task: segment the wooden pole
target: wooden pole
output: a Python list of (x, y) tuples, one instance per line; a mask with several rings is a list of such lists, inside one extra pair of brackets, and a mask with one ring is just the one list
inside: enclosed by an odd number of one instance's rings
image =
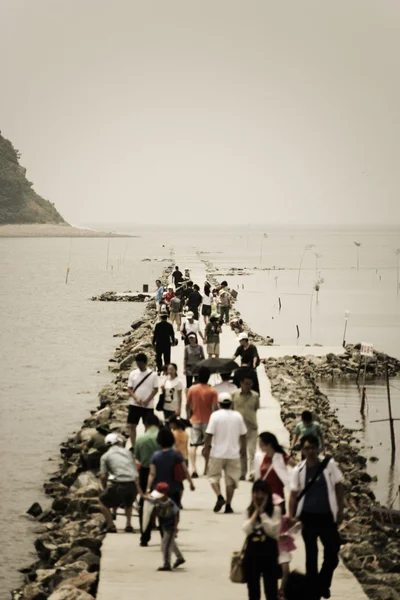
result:
[(66, 277), (65, 283), (67, 284), (68, 283), (68, 279), (70, 270), (69, 266), (68, 268), (67, 266)]
[(395, 456), (396, 447), (395, 434), (393, 420), (391, 404), (390, 388), (389, 373), (388, 368), (388, 364), (386, 361), (385, 365), (386, 381), (387, 388), (388, 408), (389, 417), (390, 431), (391, 438), (392, 454), (392, 462), (394, 462)]
[(360, 374), (362, 362), (362, 357), (360, 353), (360, 356), (359, 363), (358, 367), (356, 379), (356, 383), (358, 386)]
[(365, 383), (367, 364), (367, 356), (365, 356), (365, 360), (363, 377), (362, 390), (361, 407), (360, 411), (363, 416), (365, 414), (365, 412), (366, 392)]

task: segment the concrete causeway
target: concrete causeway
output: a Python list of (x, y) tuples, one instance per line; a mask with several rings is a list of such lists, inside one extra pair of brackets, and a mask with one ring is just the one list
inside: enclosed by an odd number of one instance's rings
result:
[[(217, 514), (213, 512), (215, 497), (206, 478), (195, 479), (196, 491), (190, 492), (186, 483), (178, 539), (178, 544), (187, 562), (176, 571), (158, 573), (157, 568), (162, 564), (159, 532), (154, 532), (149, 546), (145, 549), (139, 546), (140, 537), (138, 533), (130, 534), (124, 533), (125, 519), (119, 515), (117, 519), (118, 534), (107, 534), (103, 544), (97, 600), (131, 600), (135, 598), (174, 600), (184, 594), (194, 600), (244, 600), (247, 596), (247, 589), (245, 585), (232, 584), (229, 580), (230, 553), (241, 548), (244, 538), (241, 528), (246, 508), (250, 502), (251, 483), (241, 482), (233, 500), (234, 515)], [(259, 430), (273, 432), (284, 446), (288, 447), (289, 435), (280, 418), (280, 406), (271, 393), (271, 387), (262, 365), (258, 369), (261, 397), (261, 408), (258, 414)], [(355, 577), (341, 563), (335, 573), (331, 591), (333, 600), (361, 600), (367, 598)], [(205, 269), (193, 250), (192, 256), (178, 257), (177, 264), (190, 268), (194, 281), (200, 284), (205, 281)], [(236, 337), (228, 326), (224, 326), (221, 338), (221, 357), (231, 357), (237, 345)], [(296, 538), (297, 549), (291, 567), (304, 571), (305, 559), (304, 546), (300, 535)], [(301, 347), (297, 351), (305, 354), (312, 350), (313, 355), (322, 355), (327, 352), (339, 353), (339, 348)], [(183, 360), (183, 343), (172, 350), (172, 360), (177, 363), (181, 375)], [(292, 346), (289, 351), (277, 355), (297, 354)], [(262, 357), (267, 357), (267, 348), (260, 347)], [(199, 473), (203, 472), (203, 459), (201, 459)], [(138, 532), (138, 523), (133, 522), (134, 527)]]

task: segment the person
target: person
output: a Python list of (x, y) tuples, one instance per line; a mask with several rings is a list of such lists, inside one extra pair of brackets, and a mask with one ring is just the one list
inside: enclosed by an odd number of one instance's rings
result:
[(189, 311), (193, 312), (194, 316), (194, 319), (198, 321), (199, 317), (199, 308), (203, 300), (201, 293), (200, 295), (200, 290), (199, 285), (195, 284), (192, 291), (190, 293), (187, 298), (187, 304)]
[[(296, 548), (293, 537), (290, 533), (292, 527), (290, 519), (286, 515), (282, 517), (278, 543), (278, 564), (280, 565), (282, 572), (282, 579), (279, 591), (279, 596), (282, 600), (286, 598), (286, 590), (290, 574), (290, 563), (292, 560), (292, 553)], [(273, 494), (273, 499), (274, 505), (282, 506), (281, 498)]]
[(260, 395), (252, 390), (252, 381), (249, 377), (245, 377), (241, 382), (240, 388), (232, 394), (232, 400), (234, 409), (238, 411), (243, 417), (247, 429), (246, 438), (246, 452), (241, 461), (241, 480), (245, 480), (248, 472), (249, 474), (249, 481), (254, 481), (254, 459), (256, 451), (258, 431), (257, 412), (260, 407)]
[[(343, 476), (332, 457), (327, 457), (321, 462), (318, 457), (318, 439), (312, 435), (306, 435), (301, 440), (301, 449), (306, 457), (293, 471), (290, 487), (289, 516), (292, 522), (301, 521), (302, 525), (302, 536), (304, 541), (306, 553), (306, 573), (312, 585), (317, 598), (329, 598), (333, 574), (339, 562), (338, 555), (340, 547), (340, 539), (338, 531), (338, 527), (343, 517), (344, 503)], [(321, 570), (318, 573), (318, 537), (324, 548), (324, 556)]]
[(211, 309), (212, 297), (210, 284), (206, 282), (204, 286), (204, 292), (202, 296), (202, 315), (204, 320), (204, 324), (207, 325), (208, 322), (211, 315)]
[(161, 449), (153, 454), (151, 459), (150, 470), (146, 491), (148, 495), (156, 486), (159, 482), (166, 482), (169, 486), (169, 494), (172, 500), (180, 507), (180, 502), (181, 492), (183, 488), (183, 483), (176, 478), (176, 468), (179, 464), (183, 474), (190, 484), (190, 488), (193, 492), (195, 488), (182, 454), (174, 449), (175, 439), (172, 432), (169, 428), (165, 427), (160, 429), (157, 438), (157, 442)]
[(220, 335), (222, 331), (220, 322), (218, 316), (212, 315), (209, 322), (205, 328), (205, 332), (204, 341), (206, 344), (207, 352), (209, 359), (213, 356), (218, 358), (220, 353)]
[(204, 337), (199, 327), (199, 322), (194, 319), (194, 314), (191, 310), (186, 313), (186, 321), (181, 325), (180, 330), (182, 337), (182, 339), (187, 346), (189, 343), (188, 337), (190, 333), (195, 333), (197, 337), (199, 335), (204, 342)]
[(247, 332), (242, 332), (238, 337), (239, 345), (236, 350), (232, 360), (234, 360), (240, 356), (241, 358), (241, 364), (249, 365), (251, 368), (256, 369), (260, 362), (258, 351), (255, 345), (249, 343), (249, 340)]
[[(203, 455), (208, 463), (208, 475), (212, 488), (217, 496), (217, 500), (213, 510), (218, 513), (225, 504), (225, 514), (233, 514), (232, 500), (240, 479), (241, 465), (240, 457), (245, 453), (246, 437), (246, 427), (242, 415), (238, 412), (232, 409), (232, 402), (230, 394), (224, 393), (218, 397), (219, 409), (212, 413), (206, 430), (205, 443)], [(224, 472), (226, 489), (226, 499), (221, 493), (220, 480)]]
[(166, 420), (175, 415), (180, 416), (182, 404), (182, 395), (183, 385), (178, 376), (178, 371), (176, 363), (170, 363), (167, 368), (167, 376), (161, 389), (165, 394), (163, 411), (165, 420)]
[(298, 442), (299, 439), (306, 435), (312, 435), (318, 438), (318, 446), (319, 452), (323, 452), (323, 437), (321, 425), (316, 421), (313, 420), (313, 416), (311, 412), (306, 410), (301, 413), (301, 421), (296, 424), (295, 434), (290, 448), (290, 452), (293, 452), (294, 448)]
[(197, 337), (195, 333), (191, 333), (188, 335), (189, 345), (185, 345), (184, 354), (184, 361), (183, 372), (186, 377), (186, 386), (188, 390), (192, 386), (193, 380), (195, 376), (193, 370), (196, 364), (205, 359), (204, 351), (203, 347), (199, 345)]
[(163, 298), (164, 290), (161, 280), (157, 279), (159, 280), (156, 280), (156, 286), (155, 299), (157, 311), (159, 311), (161, 306), (161, 302)]
[(165, 303), (169, 313), (170, 310), (170, 304), (173, 297), (175, 297), (175, 293), (173, 288), (172, 286), (168, 286), (167, 291), (165, 295)]
[(178, 266), (175, 266), (175, 269), (173, 273), (172, 272), (172, 277), (174, 284), (175, 288), (179, 287), (179, 286), (183, 280), (183, 275)]
[(231, 297), (228, 291), (224, 288), (220, 289), (219, 296), (219, 303), (221, 319), (223, 323), (229, 324), (229, 319), (231, 303)]
[(232, 330), (233, 331), (238, 334), (244, 332), (244, 324), (242, 319), (241, 318), (237, 318), (230, 321), (230, 326)]
[(161, 571), (172, 571), (171, 562), (172, 553), (176, 554), (176, 560), (173, 566), (174, 570), (186, 562), (176, 542), (176, 537), (178, 521), (179, 509), (178, 505), (169, 497), (169, 485), (165, 482), (160, 482), (150, 494), (149, 499), (155, 505), (155, 509), (158, 519), (162, 536), (162, 545), (161, 545), (163, 561), (163, 565), (156, 570)]
[(266, 481), (258, 480), (253, 484), (251, 503), (247, 510), (247, 518), (242, 526), (247, 538), (243, 564), (244, 572), (247, 584), (249, 600), (261, 600), (260, 578), (263, 578), (264, 589), (266, 600), (278, 600), (278, 577), (279, 573), (278, 560), (278, 542), (281, 524), (281, 514), (279, 506), (274, 507), (272, 493)]
[(186, 282), (186, 283), (183, 287), (181, 294), (181, 298), (184, 304), (186, 304), (189, 296), (192, 293), (193, 289), (193, 282), (190, 280)]
[[(99, 497), (100, 509), (106, 520), (107, 532), (112, 533), (116, 533), (116, 528), (114, 524), (111, 508), (117, 509), (120, 505), (124, 506), (126, 517), (126, 523), (125, 532), (134, 532), (133, 528), (131, 524), (132, 511), (132, 507), (138, 492), (143, 494), (138, 479), (138, 473), (132, 453), (122, 447), (123, 440), (117, 433), (110, 433), (105, 438), (105, 445), (109, 447), (106, 453), (101, 456), (100, 463), (100, 480), (104, 490)], [(108, 488), (107, 483), (109, 476), (113, 477)]]
[(250, 378), (252, 382), (252, 390), (259, 394), (260, 392), (259, 383), (256, 369), (254, 369), (248, 364), (244, 364), (242, 360), (242, 365), (237, 369), (235, 370), (233, 378), (233, 383), (239, 388), (240, 388), (242, 380), (246, 377)]
[(130, 372), (128, 379), (128, 392), (130, 397), (130, 401), (128, 409), (128, 416), (127, 420), (132, 449), (134, 449), (136, 438), (136, 429), (141, 419), (145, 420), (150, 413), (154, 411), (154, 398), (158, 391), (158, 378), (156, 373), (147, 367), (148, 360), (146, 354), (142, 353), (138, 353), (135, 358), (137, 368)]
[(171, 298), (171, 299), (169, 307), (170, 311), (170, 318), (171, 324), (177, 323), (176, 324), (177, 330), (179, 330), (181, 326), (181, 299), (176, 295)]
[(160, 321), (155, 325), (152, 342), (156, 350), (156, 361), (158, 373), (160, 373), (163, 364), (169, 364), (171, 360), (171, 346), (175, 345), (175, 333), (172, 325), (168, 320), (168, 315), (166, 311), (160, 311)]
[[(135, 456), (136, 462), (139, 466), (139, 481), (141, 490), (146, 490), (150, 471), (151, 459), (154, 453), (160, 449), (157, 441), (157, 437), (159, 432), (160, 424), (158, 417), (150, 411), (144, 421), (145, 433), (137, 438), (135, 448)], [(147, 547), (151, 537), (151, 532), (155, 520), (151, 520), (145, 531), (143, 528), (143, 497), (139, 502), (139, 520), (141, 533), (140, 546)]]
[(199, 370), (198, 383), (190, 387), (187, 397), (186, 412), (192, 426), (190, 434), (190, 459), (192, 470), (192, 478), (198, 478), (198, 475), (196, 466), (197, 448), (204, 445), (206, 428), (213, 412), (218, 407), (218, 397), (216, 392), (208, 383), (211, 373), (207, 367), (201, 367)]
[(261, 479), (267, 481), (271, 488), (272, 492), (282, 499), (281, 509), (282, 514), (286, 514), (286, 509), (284, 499), (284, 488), (289, 486), (290, 482), (287, 464), (291, 463), (290, 458), (279, 443), (275, 435), (269, 432), (262, 432), (259, 436), (259, 444), (261, 452), (256, 454), (254, 465), (254, 470), (256, 479)]
[(237, 386), (231, 381), (231, 373), (221, 373), (220, 376), (222, 381), (214, 386), (214, 388), (216, 391), (218, 395), (222, 393), (227, 393), (232, 394), (238, 390)]
[[(178, 416), (173, 416), (169, 419), (168, 424), (174, 436), (175, 442), (175, 449), (181, 453), (185, 461), (186, 465), (188, 465), (188, 455), (189, 437), (185, 430), (190, 424), (187, 420), (182, 418)], [(182, 487), (180, 499), (182, 504), (183, 489)]]

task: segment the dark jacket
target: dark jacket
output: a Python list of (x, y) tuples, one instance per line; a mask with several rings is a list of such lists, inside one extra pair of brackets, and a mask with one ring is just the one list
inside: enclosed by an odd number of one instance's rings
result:
[(171, 323), (166, 320), (163, 320), (155, 325), (153, 336), (153, 345), (166, 346), (172, 346), (175, 340), (175, 336), (174, 329)]

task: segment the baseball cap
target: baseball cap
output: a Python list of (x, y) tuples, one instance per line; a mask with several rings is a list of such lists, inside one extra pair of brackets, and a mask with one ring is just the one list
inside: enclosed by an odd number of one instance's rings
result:
[(238, 341), (247, 340), (249, 339), (248, 334), (247, 332), (244, 332), (240, 333), (238, 337)]
[(105, 438), (105, 444), (109, 446), (115, 445), (116, 444), (123, 440), (115, 433), (109, 433)]
[(226, 392), (225, 392), (218, 394), (218, 400), (219, 404), (227, 405), (232, 403), (232, 399), (230, 394)]
[(169, 493), (169, 486), (166, 482), (161, 482), (157, 484), (155, 489), (151, 492), (150, 497), (154, 499), (159, 499)]
[(194, 317), (194, 313), (192, 311), (188, 311), (186, 314), (186, 317), (189, 319)]

